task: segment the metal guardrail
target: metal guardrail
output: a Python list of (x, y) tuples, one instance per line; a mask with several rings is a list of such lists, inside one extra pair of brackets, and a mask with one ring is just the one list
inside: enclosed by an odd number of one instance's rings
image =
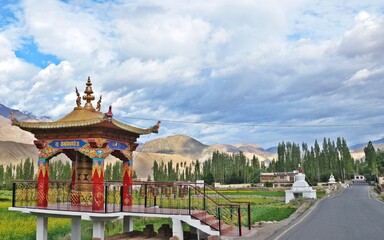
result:
[(47, 207), (42, 207), (38, 206), (37, 201), (38, 193), (37, 189), (38, 184), (37, 181), (15, 181), (13, 184), (13, 190), (12, 207), (41, 208), (52, 210), (69, 211), (92, 212), (99, 212), (104, 213), (117, 212), (121, 212), (121, 186), (123, 185), (111, 182), (105, 182), (101, 184), (96, 184), (102, 186), (104, 190), (104, 197), (103, 208), (96, 210), (92, 209), (93, 199), (93, 187), (95, 184), (81, 182), (75, 183), (75, 184), (69, 181), (50, 181), (46, 183), (48, 187), (47, 198)]
[[(226, 231), (237, 231), (237, 235), (242, 236), (242, 219), (249, 230), (251, 226), (251, 218), (250, 203), (237, 203), (232, 201), (208, 185), (199, 183), (183, 182), (133, 182), (128, 191), (132, 197), (132, 205), (123, 204), (122, 193), (123, 186), (121, 182), (109, 182), (97, 183), (100, 187), (102, 186), (104, 190), (103, 206), (94, 211), (93, 207), (94, 201), (93, 192), (94, 184), (81, 182), (73, 183), (69, 181), (48, 181), (47, 205), (44, 209), (67, 211), (96, 212), (101, 213), (124, 212), (130, 212), (155, 214), (182, 215), (190, 215), (195, 218), (208, 225), (222, 234)], [(12, 207), (38, 208), (43, 208), (37, 205), (37, 181), (17, 181), (13, 183), (13, 192)]]

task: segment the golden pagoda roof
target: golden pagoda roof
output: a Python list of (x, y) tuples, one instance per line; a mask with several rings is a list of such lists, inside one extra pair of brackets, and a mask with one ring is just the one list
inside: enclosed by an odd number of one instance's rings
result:
[(149, 128), (145, 129), (140, 128), (129, 125), (121, 122), (113, 118), (112, 109), (110, 106), (108, 113), (104, 113), (100, 112), (101, 106), (101, 95), (97, 105), (96, 110), (92, 105), (91, 101), (94, 100), (94, 96), (90, 95), (93, 93), (92, 88), (92, 84), (89, 77), (88, 80), (85, 92), (83, 92), (87, 94), (83, 96), (83, 100), (87, 100), (84, 106), (81, 106), (81, 99), (79, 94), (77, 88), (76, 89), (77, 98), (76, 102), (77, 106), (68, 114), (62, 118), (56, 121), (50, 122), (25, 122), (19, 121), (15, 118), (13, 113), (11, 113), (11, 118), (12, 124), (26, 130), (30, 131), (36, 129), (55, 129), (68, 128), (83, 127), (90, 126), (98, 124), (102, 124), (107, 127), (120, 129), (142, 135), (142, 134), (157, 133), (160, 125), (160, 121), (155, 125)]

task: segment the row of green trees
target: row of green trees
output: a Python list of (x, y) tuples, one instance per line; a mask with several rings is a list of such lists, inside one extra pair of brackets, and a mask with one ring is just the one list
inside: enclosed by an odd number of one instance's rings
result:
[(370, 140), (367, 145), (364, 149), (365, 157), (365, 162), (359, 165), (359, 171), (364, 173), (362, 174), (366, 175), (370, 175), (371, 176), (371, 180), (375, 180), (380, 176), (384, 176), (384, 152), (379, 149), (375, 149), (372, 142)]
[[(123, 165), (122, 161), (117, 161), (112, 164), (113, 163), (109, 163), (105, 166), (104, 177), (105, 181), (121, 181), (122, 179), (122, 169)], [(137, 175), (135, 171), (133, 171), (133, 179), (137, 179)]]
[(231, 183), (255, 183), (259, 182), (260, 172), (290, 172), (296, 169), (300, 164), (308, 180), (312, 182), (327, 182), (331, 173), (335, 176), (336, 180), (340, 181), (344, 181), (352, 178), (354, 174), (358, 174), (365, 175), (368, 180), (373, 176), (384, 175), (384, 152), (375, 149), (370, 141), (364, 150), (366, 155), (366, 162), (356, 161), (352, 158), (349, 148), (345, 139), (338, 137), (336, 141), (324, 138), (322, 144), (319, 144), (317, 139), (311, 147), (306, 143), (299, 144), (288, 142), (282, 142), (278, 144), (277, 151), (277, 159), (273, 159), (268, 168), (261, 166), (258, 158), (254, 156), (249, 160), (242, 152), (232, 154), (213, 152), (211, 157), (205, 163), (198, 160), (187, 165), (186, 162), (174, 165), (171, 160), (167, 163), (155, 161), (153, 165), (153, 175), (155, 181), (194, 181), (198, 179), (204, 179), (208, 184), (214, 181), (226, 184)]
[[(37, 164), (29, 158), (26, 159), (17, 164), (0, 165), (0, 189), (12, 189), (12, 185), (15, 180), (37, 180), (37, 174), (35, 170)], [(72, 170), (70, 161), (56, 160), (49, 163), (49, 180), (71, 180)], [(106, 164), (104, 175), (106, 181), (120, 181), (122, 178), (122, 165), (121, 161), (116, 161), (114, 164), (110, 163)], [(136, 173), (134, 171), (133, 175), (134, 179), (136, 177)]]
[(198, 160), (189, 164), (185, 162), (180, 164), (179, 163), (173, 164), (172, 160), (167, 163), (155, 161), (153, 165), (153, 176), (155, 181), (195, 181), (199, 179), (204, 179), (206, 183), (210, 184), (215, 181), (226, 184), (252, 182), (258, 182), (261, 169), (260, 163), (258, 158), (254, 156), (250, 161), (242, 152), (231, 154), (223, 153), (215, 151), (209, 159), (202, 163)]
[[(353, 174), (360, 174), (365, 175), (367, 179), (375, 180), (379, 176), (384, 176), (384, 152), (375, 149), (371, 141), (364, 149), (366, 158), (365, 162), (356, 161), (352, 158), (346, 142), (343, 138), (337, 138), (336, 142), (324, 138), (321, 146), (316, 140), (313, 146), (309, 146), (305, 143), (299, 144), (288, 142), (279, 143), (277, 149), (277, 159), (273, 159), (268, 168), (260, 164), (259, 159), (254, 156), (249, 160), (242, 152), (230, 154), (215, 151), (209, 159), (204, 162), (197, 160), (189, 164), (185, 163), (187, 162), (174, 164), (171, 160), (167, 163), (155, 161), (153, 165), (153, 177), (155, 181), (194, 181), (198, 179), (204, 179), (206, 183), (219, 182), (224, 184), (239, 183), (257, 183), (260, 179), (260, 172), (289, 172), (297, 168), (300, 163), (308, 179), (312, 182), (323, 182), (328, 181), (329, 176), (332, 172), (337, 180), (343, 181), (352, 177)], [(11, 189), (14, 180), (27, 180), (36, 179), (36, 175), (34, 170), (36, 165), (31, 159), (27, 159), (17, 164), (0, 165), (0, 189), (3, 188)], [(49, 168), (50, 180), (67, 180), (71, 179), (72, 169), (69, 161), (56, 160), (49, 163)], [(120, 181), (122, 177), (122, 163), (117, 160), (114, 164), (110, 163), (105, 166), (105, 181)], [(136, 178), (136, 173), (135, 171), (133, 177)]]
[(331, 172), (337, 180), (344, 181), (352, 176), (358, 172), (355, 165), (355, 162), (351, 155), (345, 139), (338, 137), (336, 142), (329, 139), (324, 138), (321, 147), (316, 139), (314, 145), (309, 147), (307, 143), (302, 143), (300, 149), (300, 144), (290, 143), (291, 142), (283, 143), (285, 142), (279, 143), (277, 151), (278, 153), (277, 161), (272, 161), (269, 171), (274, 171), (278, 172), (287, 171), (291, 171), (297, 168), (298, 164), (300, 164), (308, 179), (312, 182), (324, 182), (328, 181)]
[(18, 164), (0, 165), (0, 189), (11, 189), (13, 181), (17, 179), (34, 179), (34, 165), (33, 161), (29, 158), (25, 159), (27, 160), (22, 161)]

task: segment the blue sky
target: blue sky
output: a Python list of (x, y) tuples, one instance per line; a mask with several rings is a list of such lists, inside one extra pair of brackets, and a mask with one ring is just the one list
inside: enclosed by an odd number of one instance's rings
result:
[[(10, 107), (57, 119), (71, 111), (75, 105), (75, 86), (83, 92), (87, 76), (91, 77), (96, 98), (103, 94), (102, 112), (112, 105), (115, 117), (127, 123), (147, 128), (160, 119), (163, 123), (159, 135), (151, 135), (149, 139), (177, 134), (189, 135), (206, 144), (223, 143), (256, 143), (266, 148), (284, 141), (313, 143), (315, 139), (344, 137), (350, 145), (384, 137), (384, 93), (384, 2), (375, 0), (361, 1), (329, 1), (289, 0), (285, 1), (217, 0), (176, 1), (172, 0), (148, 1), (29, 0), (25, 1), (2, 1), (0, 5), (0, 103)], [(139, 140), (145, 142), (148, 136)]]

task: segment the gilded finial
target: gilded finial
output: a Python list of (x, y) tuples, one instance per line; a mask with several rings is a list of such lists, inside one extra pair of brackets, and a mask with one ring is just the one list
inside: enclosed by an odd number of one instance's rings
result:
[(92, 105), (91, 101), (92, 101), (96, 98), (91, 94), (93, 93), (91, 80), (89, 76), (86, 85), (86, 90), (84, 92), (86, 95), (83, 96), (83, 100), (87, 101), (86, 102), (86, 104), (84, 106), (85, 109), (94, 110), (95, 110), (93, 106)]
[(107, 119), (110, 123), (112, 120), (113, 115), (112, 110), (112, 106), (109, 106), (109, 109), (107, 113), (106, 114)]
[(101, 108), (101, 104), (102, 96), (101, 94), (100, 97), (97, 103), (97, 105), (96, 110), (100, 112)]
[(77, 88), (76, 86), (75, 88), (77, 97), (76, 101), (77, 107), (81, 107), (81, 97)]

